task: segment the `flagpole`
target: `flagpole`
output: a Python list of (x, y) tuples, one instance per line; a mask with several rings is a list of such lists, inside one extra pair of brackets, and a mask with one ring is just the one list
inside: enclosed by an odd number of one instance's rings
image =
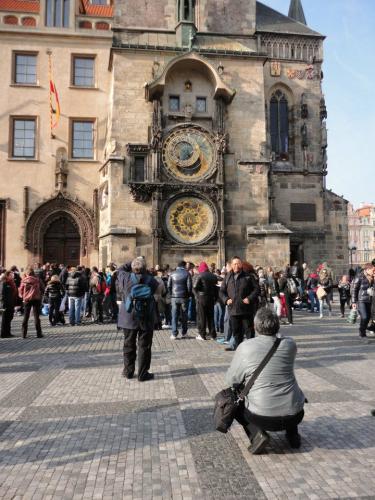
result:
[(48, 58), (49, 76), (48, 86), (49, 90), (49, 99), (50, 119), (50, 130), (51, 138), (55, 140), (55, 136), (53, 133), (53, 114), (52, 95), (50, 82), (52, 81), (52, 59), (51, 61), (52, 55), (52, 51), (49, 49), (47, 49)]

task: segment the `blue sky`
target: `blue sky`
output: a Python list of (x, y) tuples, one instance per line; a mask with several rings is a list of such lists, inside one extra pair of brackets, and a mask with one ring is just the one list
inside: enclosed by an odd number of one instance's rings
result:
[[(375, 202), (375, 194), (373, 185), (375, 162), (375, 94), (373, 90), (375, 84), (375, 0), (302, 0), (306, 18), (309, 26), (327, 37), (324, 44), (324, 73), (323, 90), (325, 94), (328, 112), (327, 126), (328, 130), (328, 170), (327, 187), (346, 198), (356, 206), (363, 202)], [(290, 0), (260, 0), (283, 14), (288, 14)]]

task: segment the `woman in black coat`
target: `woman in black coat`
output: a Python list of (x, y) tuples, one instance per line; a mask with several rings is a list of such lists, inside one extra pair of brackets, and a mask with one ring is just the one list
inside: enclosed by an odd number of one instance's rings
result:
[(6, 271), (2, 277), (0, 283), (0, 309), (2, 309), (1, 332), (1, 338), (6, 338), (15, 337), (11, 333), (11, 323), (13, 319), (14, 315), (14, 309), (16, 304), (17, 296), (17, 288), (14, 281), (12, 271)]

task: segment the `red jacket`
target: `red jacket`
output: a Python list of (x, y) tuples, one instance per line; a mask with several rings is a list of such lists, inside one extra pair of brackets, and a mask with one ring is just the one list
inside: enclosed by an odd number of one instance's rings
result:
[(39, 278), (35, 276), (30, 275), (22, 278), (21, 284), (18, 291), (19, 295), (24, 302), (29, 302), (33, 300), (42, 300), (42, 284)]

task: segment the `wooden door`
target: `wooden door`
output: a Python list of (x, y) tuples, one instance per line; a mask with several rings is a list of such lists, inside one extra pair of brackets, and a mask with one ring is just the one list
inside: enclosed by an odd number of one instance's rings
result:
[(44, 253), (43, 258), (44, 262), (54, 262), (58, 264), (62, 264), (76, 266), (80, 264), (80, 237), (78, 229), (71, 219), (66, 216), (62, 216), (50, 225), (44, 237)]

